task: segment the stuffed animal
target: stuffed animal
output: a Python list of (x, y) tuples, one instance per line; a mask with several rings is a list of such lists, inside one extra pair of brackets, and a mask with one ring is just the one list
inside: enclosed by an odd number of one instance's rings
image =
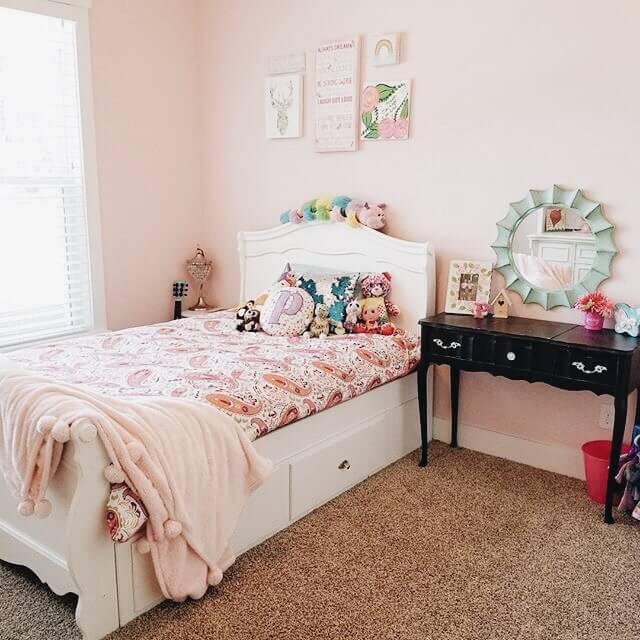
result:
[(359, 224), (378, 230), (384, 227), (386, 222), (384, 210), (387, 204), (373, 204), (360, 200), (352, 200), (347, 207), (346, 212), (346, 220), (349, 225), (357, 228)]
[(261, 330), (260, 323), (260, 311), (257, 307), (254, 300), (249, 300), (237, 310), (236, 317), (236, 327), (238, 331), (256, 332)]
[(360, 301), (361, 307), (361, 318), (355, 326), (354, 333), (375, 333), (385, 335), (392, 335), (395, 331), (395, 326), (389, 322), (384, 299), (379, 296), (375, 297), (366, 298)]
[(367, 276), (361, 280), (360, 285), (363, 294), (365, 298), (376, 297), (383, 297), (388, 315), (392, 317), (399, 315), (400, 311), (398, 307), (390, 301), (391, 281), (391, 275), (387, 271), (382, 273), (377, 273)]
[(353, 300), (347, 304), (346, 311), (346, 315), (344, 325), (348, 331), (352, 331), (360, 318), (361, 310), (361, 305), (357, 300)]
[(284, 224), (288, 223), (297, 224), (304, 221), (310, 222), (315, 220), (340, 222), (347, 221), (351, 226), (356, 227), (362, 225), (378, 230), (385, 226), (385, 204), (374, 204), (361, 200), (356, 200), (346, 196), (339, 196), (332, 198), (328, 195), (305, 202), (301, 207), (288, 210), (280, 214), (280, 222)]
[(305, 337), (313, 337), (324, 338), (328, 336), (330, 332), (329, 309), (326, 304), (317, 304), (315, 310), (315, 316), (311, 323), (307, 332), (304, 333)]
[(345, 326), (343, 322), (337, 320), (329, 319), (330, 325), (330, 333), (336, 335), (341, 336), (346, 334), (346, 330)]

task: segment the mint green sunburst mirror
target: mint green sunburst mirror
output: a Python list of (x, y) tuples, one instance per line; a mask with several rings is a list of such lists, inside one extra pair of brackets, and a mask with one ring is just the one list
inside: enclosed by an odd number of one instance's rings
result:
[(610, 276), (610, 265), (617, 251), (613, 239), (614, 226), (604, 218), (601, 204), (585, 197), (581, 190), (566, 190), (556, 185), (546, 190), (530, 190), (527, 196), (521, 200), (510, 204), (507, 215), (497, 223), (498, 237), (492, 246), (497, 256), (496, 270), (504, 276), (507, 288), (518, 293), (525, 303), (536, 303), (547, 309), (559, 306), (573, 306), (579, 296), (596, 290), (603, 281)]

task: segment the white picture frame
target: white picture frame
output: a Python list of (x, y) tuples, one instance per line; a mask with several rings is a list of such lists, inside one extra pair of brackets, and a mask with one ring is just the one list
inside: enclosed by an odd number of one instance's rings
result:
[(489, 261), (465, 260), (450, 260), (445, 307), (445, 312), (468, 315), (472, 315), (474, 303), (489, 303), (493, 268), (493, 263)]
[(269, 75), (277, 75), (289, 73), (304, 73), (306, 70), (306, 55), (303, 51), (302, 53), (293, 53), (270, 56), (268, 59), (268, 71)]
[(359, 90), (360, 40), (358, 35), (324, 42), (317, 46), (315, 52), (316, 75), (315, 80), (315, 152), (352, 151), (358, 150), (359, 130)]
[(381, 66), (394, 65), (400, 63), (400, 33), (393, 32), (379, 34), (374, 36), (369, 39), (369, 59), (373, 66)]
[(265, 79), (264, 99), (265, 103), (265, 130), (267, 139), (278, 139), (297, 138), (302, 136), (303, 116), (303, 76), (299, 74), (284, 74), (275, 76), (270, 76)]

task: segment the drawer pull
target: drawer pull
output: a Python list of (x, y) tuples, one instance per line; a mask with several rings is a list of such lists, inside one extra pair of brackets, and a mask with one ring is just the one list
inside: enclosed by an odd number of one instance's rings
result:
[(511, 361), (515, 361), (516, 359), (516, 355), (514, 352), (510, 351), (506, 354), (506, 356), (507, 360)]
[(438, 338), (434, 338), (433, 341), (436, 345), (442, 349), (446, 350), (449, 349), (456, 349), (460, 347), (462, 345), (458, 342), (454, 341), (452, 341), (448, 346), (444, 344), (442, 340)]
[(580, 372), (590, 375), (596, 373), (600, 374), (607, 371), (607, 367), (603, 365), (595, 365), (593, 369), (591, 370), (586, 369), (585, 364), (579, 361), (572, 362), (572, 366), (576, 367)]
[(338, 465), (338, 469), (342, 470), (346, 470), (350, 469), (350, 464), (348, 460), (344, 460)]

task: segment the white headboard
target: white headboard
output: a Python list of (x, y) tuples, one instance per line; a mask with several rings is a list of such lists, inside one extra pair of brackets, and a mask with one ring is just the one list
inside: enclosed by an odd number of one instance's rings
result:
[(240, 299), (245, 300), (256, 296), (275, 282), (287, 262), (294, 264), (307, 264), (344, 272), (373, 272), (388, 271), (392, 276), (392, 300), (400, 307), (402, 312), (396, 323), (407, 329), (416, 330), (417, 320), (435, 312), (435, 260), (432, 246), (427, 242), (410, 242), (397, 239), (365, 227), (353, 228), (344, 223), (324, 222), (304, 222), (299, 224), (288, 224), (257, 232), (238, 232), (238, 248), (241, 271)]

